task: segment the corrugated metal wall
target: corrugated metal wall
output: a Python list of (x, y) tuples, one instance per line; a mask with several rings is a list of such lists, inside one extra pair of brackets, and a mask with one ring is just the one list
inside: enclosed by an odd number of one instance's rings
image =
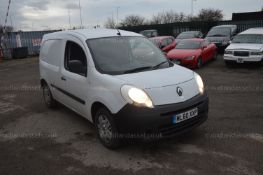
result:
[(43, 35), (48, 33), (57, 32), (55, 31), (31, 31), (29, 32), (12, 32), (7, 34), (8, 38), (5, 43), (5, 45), (3, 48), (3, 56), (6, 58), (11, 58), (11, 51), (13, 48), (26, 47), (28, 48), (28, 52), (29, 56), (39, 55), (40, 47)]

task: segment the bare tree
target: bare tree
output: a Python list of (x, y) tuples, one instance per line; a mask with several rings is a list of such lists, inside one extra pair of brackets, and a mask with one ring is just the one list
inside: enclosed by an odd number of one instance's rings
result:
[(145, 24), (146, 20), (144, 17), (137, 15), (128, 15), (130, 16), (126, 16), (124, 20), (120, 23), (120, 26), (136, 26)]
[(105, 23), (104, 26), (105, 28), (109, 28), (112, 29), (116, 27), (116, 23), (114, 19), (112, 18), (108, 18)]
[(153, 15), (152, 19), (150, 21), (151, 24), (165, 24), (169, 23), (182, 22), (187, 21), (187, 16), (183, 13), (178, 13), (172, 10), (168, 11), (166, 11), (158, 13), (157, 15)]
[[(11, 26), (6, 26), (6, 30), (5, 28), (6, 32), (12, 32), (13, 31), (13, 27)], [(0, 26), (0, 32), (2, 35), (4, 28), (1, 24)]]
[(199, 21), (218, 21), (222, 20), (224, 15), (223, 16), (222, 10), (209, 8), (207, 9), (201, 9), (198, 15), (192, 18), (192, 20)]
[[(202, 9), (197, 16), (186, 15), (185, 13), (176, 13), (178, 12), (172, 10), (168, 11), (159, 12), (158, 14), (151, 16), (153, 17), (149, 20), (148, 20), (141, 16), (137, 15), (132, 15), (126, 16), (124, 20), (120, 23), (120, 26), (124, 27), (133, 26), (152, 24), (164, 24), (180, 22), (195, 21), (219, 21), (223, 19), (223, 15), (222, 10), (209, 8), (207, 9)], [(110, 18), (108, 18), (104, 25), (107, 28), (113, 28), (116, 24), (114, 20)]]

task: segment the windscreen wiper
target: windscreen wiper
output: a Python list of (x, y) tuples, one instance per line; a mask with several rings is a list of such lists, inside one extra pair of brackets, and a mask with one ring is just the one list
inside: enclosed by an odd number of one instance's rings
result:
[(155, 69), (157, 69), (162, 65), (168, 62), (169, 63), (171, 63), (167, 60), (165, 61), (164, 61), (158, 64), (157, 65), (152, 67), (153, 71)]
[(123, 72), (125, 73), (132, 73), (139, 72), (145, 70), (152, 69), (152, 67), (150, 66), (143, 66), (145, 67), (140, 67), (129, 70)]

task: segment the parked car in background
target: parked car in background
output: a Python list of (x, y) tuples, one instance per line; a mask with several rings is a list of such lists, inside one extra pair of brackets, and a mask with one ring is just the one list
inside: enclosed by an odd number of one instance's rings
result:
[(144, 36), (149, 38), (153, 37), (157, 37), (158, 35), (158, 34), (157, 30), (153, 30), (155, 29), (151, 30), (144, 30), (140, 32), (139, 33)]
[(190, 70), (169, 62), (162, 52), (147, 39), (138, 34), (121, 30), (105, 29), (84, 29), (86, 30), (63, 31), (45, 35), (43, 39), (40, 54), (40, 79), (44, 100), (48, 107), (54, 107), (57, 101), (63, 104), (87, 119), (93, 123), (97, 132), (98, 137), (102, 144), (108, 148), (114, 149), (120, 146), (122, 139), (135, 138), (140, 139), (144, 138), (157, 139), (171, 137), (178, 135), (191, 130), (206, 121), (208, 114), (208, 97), (204, 89), (204, 85), (201, 77), (196, 73)]
[(263, 61), (263, 28), (253, 28), (245, 31), (235, 36), (232, 42), (226, 49), (224, 55), (224, 60), (227, 65), (234, 62), (238, 63), (253, 62), (259, 62)]
[(203, 36), (202, 32), (200, 31), (185, 31), (187, 32), (183, 32), (179, 34), (176, 38), (176, 43), (177, 43), (183, 39), (187, 39), (198, 38), (202, 38)]
[(216, 58), (217, 54), (217, 49), (216, 45), (204, 39), (187, 39), (179, 42), (174, 49), (169, 52), (168, 51), (167, 58), (169, 59), (173, 62), (180, 65), (185, 66), (189, 68), (199, 68), (206, 62), (215, 58)]
[(160, 36), (158, 37), (154, 37), (149, 39), (154, 43), (154, 44), (164, 52), (166, 53), (175, 48), (176, 45), (175, 40), (173, 36)]
[(237, 26), (235, 25), (219, 25), (221, 26), (216, 26), (210, 29), (210, 30), (206, 36), (206, 38), (204, 39), (211, 41), (209, 42), (215, 43), (219, 50), (220, 48), (221, 52), (223, 50), (229, 45), (232, 39), (237, 33)]

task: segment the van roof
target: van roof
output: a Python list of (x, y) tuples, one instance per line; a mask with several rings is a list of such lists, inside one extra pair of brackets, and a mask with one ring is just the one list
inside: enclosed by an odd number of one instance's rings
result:
[[(72, 34), (76, 34), (80, 36), (81, 37), (86, 40), (86, 39), (90, 39), (108, 37), (119, 36), (118, 33), (118, 30), (116, 29), (80, 29), (76, 30), (71, 30), (56, 32), (44, 35), (44, 40), (51, 39), (62, 39), (65, 35)], [(119, 31), (121, 34), (121, 36), (142, 36), (142, 35), (132, 32), (121, 30), (119, 30)]]
[(245, 31), (240, 33), (241, 34), (263, 34), (263, 28), (259, 28), (261, 27), (257, 28), (251, 28)]

